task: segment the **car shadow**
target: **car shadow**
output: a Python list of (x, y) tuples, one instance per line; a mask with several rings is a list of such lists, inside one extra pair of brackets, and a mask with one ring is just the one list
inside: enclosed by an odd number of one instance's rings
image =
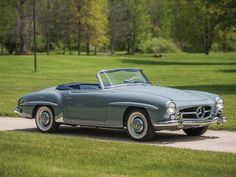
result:
[(193, 85), (185, 86), (168, 86), (170, 87), (180, 89), (194, 90), (210, 92), (217, 94), (235, 94), (236, 92), (236, 84), (231, 84), (233, 85), (199, 85), (191, 86)]
[(181, 61), (168, 61), (152, 60), (145, 60), (129, 59), (120, 59), (120, 62), (127, 64), (131, 64), (146, 65), (188, 65), (186, 66), (195, 65), (222, 65), (220, 66), (225, 65), (236, 65), (236, 62), (193, 62), (189, 61), (185, 62)]
[[(100, 129), (79, 127), (61, 126), (59, 130), (56, 134), (62, 136), (68, 136), (79, 137), (97, 140), (110, 141), (137, 142), (137, 141), (132, 140), (124, 130), (120, 130)], [(151, 141), (145, 142), (138, 142), (139, 143), (143, 144), (162, 145), (174, 144), (180, 142), (185, 142), (202, 141), (206, 139), (216, 139), (219, 137), (215, 136), (188, 136), (184, 133), (180, 134), (178, 130), (178, 134), (174, 131), (157, 131), (154, 137)], [(37, 133), (39, 131), (35, 128), (30, 128), (26, 129), (17, 129), (13, 131), (21, 131)]]
[(236, 69), (223, 69), (218, 71), (221, 71), (219, 72), (228, 73), (236, 73)]

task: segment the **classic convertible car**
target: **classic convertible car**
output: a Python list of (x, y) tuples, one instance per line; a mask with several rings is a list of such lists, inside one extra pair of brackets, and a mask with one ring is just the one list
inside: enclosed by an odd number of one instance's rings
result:
[(57, 130), (61, 124), (76, 126), (89, 126), (99, 128), (114, 128), (125, 129), (131, 137), (136, 140), (149, 140), (153, 138), (155, 131), (162, 130), (177, 130), (182, 129), (187, 135), (194, 136), (200, 136), (206, 132), (210, 124), (220, 124), (225, 122), (226, 118), (222, 116), (224, 104), (222, 98), (214, 94), (205, 92), (188, 90), (181, 90), (159, 86), (152, 86), (151, 84), (141, 69), (112, 69), (108, 70), (103, 70), (97, 73), (97, 78), (100, 84), (84, 83), (77, 82), (65, 84), (35, 92), (21, 97), (18, 101), (18, 105), (15, 111), (25, 118), (34, 118), (39, 131), (44, 132), (53, 132)]

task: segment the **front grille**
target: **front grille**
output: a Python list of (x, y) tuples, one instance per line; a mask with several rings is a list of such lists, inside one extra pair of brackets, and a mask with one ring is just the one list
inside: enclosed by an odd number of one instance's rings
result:
[[(212, 110), (211, 106), (194, 106), (196, 107), (191, 107), (180, 109), (179, 112), (180, 113), (182, 114), (183, 118), (188, 119), (198, 119), (209, 118), (211, 116)], [(205, 113), (202, 113), (203, 112)]]

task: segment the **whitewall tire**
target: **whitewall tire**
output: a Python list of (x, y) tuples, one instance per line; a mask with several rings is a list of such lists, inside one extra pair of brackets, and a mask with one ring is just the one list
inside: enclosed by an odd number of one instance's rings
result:
[(144, 110), (140, 109), (135, 109), (131, 111), (130, 111), (128, 115), (127, 116), (127, 129), (128, 133), (132, 139), (136, 140), (143, 141), (151, 140), (155, 134), (155, 131), (150, 121), (148, 114)]
[(35, 120), (36, 125), (39, 131), (44, 132), (53, 132), (57, 131), (60, 125), (61, 124), (56, 123), (54, 117), (53, 110), (50, 108), (46, 106), (42, 106), (38, 108), (36, 113)]

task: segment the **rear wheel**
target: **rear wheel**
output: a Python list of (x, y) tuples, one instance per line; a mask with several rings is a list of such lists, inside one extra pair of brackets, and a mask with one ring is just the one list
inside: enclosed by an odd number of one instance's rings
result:
[(43, 106), (39, 107), (36, 113), (35, 122), (37, 127), (39, 131), (44, 132), (52, 132), (50, 133), (57, 131), (59, 128), (60, 124), (56, 123), (54, 117), (53, 110), (46, 106)]
[(128, 133), (132, 139), (141, 141), (145, 141), (150, 140), (154, 137), (155, 131), (151, 123), (148, 115), (144, 110), (140, 109), (135, 109), (131, 111), (130, 111), (128, 115), (127, 116), (127, 127)]
[(183, 130), (187, 135), (192, 136), (201, 136), (202, 135), (207, 131), (208, 127), (209, 126), (203, 126), (205, 127), (193, 128), (187, 129), (183, 129)]

